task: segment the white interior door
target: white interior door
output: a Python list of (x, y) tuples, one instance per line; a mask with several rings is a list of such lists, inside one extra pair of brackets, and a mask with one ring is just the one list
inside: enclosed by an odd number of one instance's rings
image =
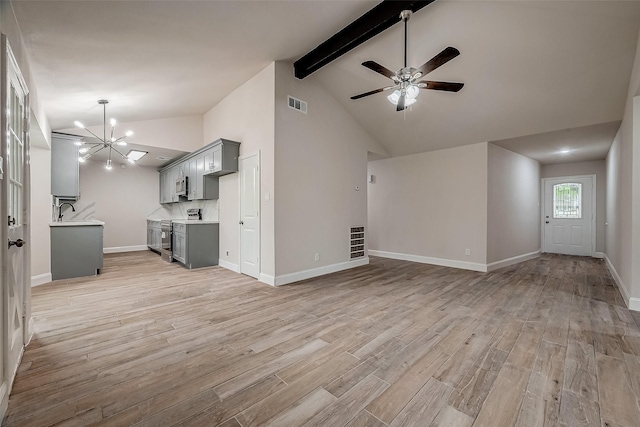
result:
[(595, 201), (593, 176), (583, 176), (579, 177), (568, 177), (548, 179), (544, 179), (543, 224), (543, 252), (583, 256), (592, 256), (594, 251), (595, 215), (594, 207)]
[(2, 36), (2, 156), (4, 160), (4, 173), (2, 179), (2, 228), (7, 240), (2, 243), (2, 258), (5, 266), (3, 277), (2, 307), (3, 337), (3, 380), (10, 386), (16, 371), (28, 335), (25, 325), (25, 318), (30, 317), (27, 310), (30, 292), (30, 254), (28, 248), (24, 247), (29, 235), (28, 219), (29, 215), (29, 176), (28, 153), (29, 148), (28, 133), (29, 119), (28, 91), (5, 37)]
[(259, 152), (254, 155), (239, 159), (240, 189), (240, 272), (258, 279), (260, 269), (260, 193), (260, 161)]

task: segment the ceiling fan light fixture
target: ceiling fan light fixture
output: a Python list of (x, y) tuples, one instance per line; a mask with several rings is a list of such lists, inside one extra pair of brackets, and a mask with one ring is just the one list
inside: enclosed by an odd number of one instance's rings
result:
[(405, 95), (407, 99), (416, 99), (419, 94), (419, 89), (417, 86), (413, 85), (409, 85), (406, 89), (406, 95)]

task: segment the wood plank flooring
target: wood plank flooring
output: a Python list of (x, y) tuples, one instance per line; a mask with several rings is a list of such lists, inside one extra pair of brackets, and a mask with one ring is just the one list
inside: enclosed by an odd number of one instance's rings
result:
[(148, 252), (107, 255), (101, 276), (53, 282), (33, 289), (34, 336), (25, 352), (13, 387), (4, 426), (213, 426), (236, 427), (273, 426), (467, 427), (490, 426), (640, 426), (640, 315), (627, 310), (602, 260), (549, 255), (488, 274), (373, 257), (370, 265), (276, 289), (219, 267), (189, 271)]

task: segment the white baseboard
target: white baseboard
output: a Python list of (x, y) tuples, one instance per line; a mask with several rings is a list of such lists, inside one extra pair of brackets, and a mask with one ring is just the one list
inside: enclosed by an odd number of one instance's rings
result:
[(353, 268), (369, 264), (369, 258), (367, 257), (361, 259), (339, 263), (329, 265), (317, 268), (276, 276), (274, 282), (274, 286), (280, 286), (328, 274)]
[(40, 285), (51, 282), (52, 280), (52, 275), (49, 271), (49, 273), (42, 274), (34, 276), (31, 277), (31, 287), (39, 286)]
[(258, 280), (261, 282), (262, 282), (271, 286), (275, 286), (275, 277), (272, 275), (268, 275), (260, 272)]
[(617, 271), (608, 257), (605, 252), (604, 257), (607, 266), (627, 306), (631, 310), (636, 311), (640, 311), (640, 298), (632, 297), (630, 295)]
[(488, 272), (492, 271), (515, 264), (526, 261), (536, 258), (540, 256), (541, 250), (537, 250), (537, 251), (517, 256), (487, 264), (487, 270)]
[(104, 254), (115, 253), (130, 252), (148, 250), (148, 246), (146, 245), (135, 245), (133, 246), (111, 247), (107, 248), (103, 248), (103, 252)]
[(605, 256), (604, 252), (594, 252), (593, 257), (593, 258), (604, 259), (605, 257)]
[(232, 271), (236, 273), (240, 273), (240, 270), (239, 265), (230, 262), (223, 259), (219, 259), (218, 261), (218, 265), (222, 267)]
[(437, 258), (415, 255), (391, 252), (368, 249), (369, 255), (378, 256), (388, 258), (408, 261), (442, 266), (462, 269), (483, 272), (487, 272), (487, 264), (469, 262), (454, 260)]

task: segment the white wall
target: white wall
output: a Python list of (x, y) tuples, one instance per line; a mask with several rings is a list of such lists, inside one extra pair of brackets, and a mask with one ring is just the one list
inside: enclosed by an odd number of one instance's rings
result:
[[(607, 223), (605, 251), (608, 265), (628, 305), (635, 310), (640, 310), (640, 265), (637, 261), (640, 256), (640, 112), (638, 106), (634, 109), (634, 97), (640, 94), (640, 42), (638, 44), (622, 123), (606, 159), (607, 193), (606, 219)], [(634, 212), (634, 199), (636, 206)]]
[(598, 160), (596, 161), (567, 163), (544, 165), (541, 168), (541, 178), (550, 178), (568, 176), (591, 175), (596, 175), (596, 252), (605, 252), (605, 230), (607, 198), (606, 190), (607, 186), (607, 177), (605, 160)]
[[(481, 143), (448, 149), (369, 162), (369, 173), (374, 174), (374, 182), (369, 185), (369, 249), (381, 251), (430, 258), (427, 262), (447, 264), (473, 269), (486, 265), (487, 255), (487, 185), (488, 143)], [(470, 255), (465, 255), (465, 249), (470, 249)]]
[(158, 197), (159, 185), (158, 171), (154, 168), (135, 166), (127, 166), (123, 169), (117, 165), (110, 171), (106, 170), (103, 162), (96, 162), (89, 160), (80, 166), (80, 188), (81, 196), (80, 200), (74, 203), (76, 210), (75, 214), (67, 205), (63, 209), (64, 219), (98, 219), (105, 222), (104, 231), (104, 248), (122, 248), (139, 246), (142, 250), (147, 241), (146, 228), (146, 218), (161, 208)]
[[(366, 180), (368, 151), (386, 152), (327, 91), (313, 75), (299, 81), (294, 77), (292, 64), (287, 62), (276, 62), (275, 131), (275, 189), (276, 273), (279, 277), (318, 268), (337, 268), (339, 264), (349, 261), (349, 226), (367, 226), (367, 203)], [(307, 102), (308, 112), (304, 114), (288, 107), (288, 95)], [(319, 260), (315, 261), (315, 253), (319, 253)]]
[(539, 251), (541, 238), (540, 229), (540, 166), (538, 162), (527, 157), (510, 151), (492, 144), (488, 144), (487, 245), (487, 263), (490, 264), (533, 253)]
[(31, 170), (31, 235), (29, 241), (29, 246), (31, 253), (31, 277), (50, 274), (51, 270), (50, 263), (50, 236), (49, 223), (51, 219), (51, 204), (52, 198), (50, 194), (51, 158), (51, 152), (47, 149), (32, 147), (30, 152)]
[[(261, 233), (260, 264), (261, 274), (273, 277), (275, 273), (274, 212), (274, 115), (275, 63), (271, 64), (229, 95), (205, 114), (203, 124), (203, 138), (200, 145), (205, 145), (219, 138), (223, 138), (240, 142), (240, 157), (260, 152), (261, 160)], [(239, 199), (238, 173), (221, 177), (219, 199), (218, 203), (220, 227), (220, 258), (229, 265), (239, 266)], [(265, 201), (265, 193), (271, 194), (270, 201)]]

